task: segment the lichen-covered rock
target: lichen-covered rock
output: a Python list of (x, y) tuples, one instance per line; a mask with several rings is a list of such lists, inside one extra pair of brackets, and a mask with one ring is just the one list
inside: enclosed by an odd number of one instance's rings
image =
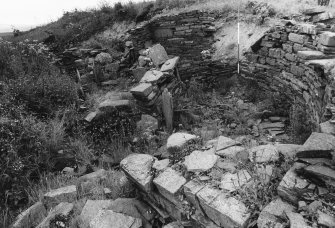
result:
[(87, 201), (80, 215), (79, 227), (82, 228), (88, 228), (91, 221), (97, 215), (100, 210), (104, 209), (108, 209), (112, 202), (111, 200), (87, 200)]
[(167, 199), (174, 203), (178, 204), (177, 194), (181, 189), (186, 182), (186, 179), (179, 173), (171, 168), (167, 168), (166, 170), (153, 180), (153, 181), (157, 188), (160, 193), (161, 194)]
[(228, 172), (222, 175), (220, 187), (225, 190), (230, 191), (234, 191), (240, 188), (245, 184), (251, 180), (251, 175), (245, 170), (240, 170), (240, 171), (234, 174), (228, 173)]
[(125, 215), (121, 213), (117, 213), (111, 210), (100, 210), (96, 216), (90, 223), (90, 228), (111, 228), (109, 227), (118, 228), (139, 228), (142, 226), (142, 222), (140, 219)]
[(254, 162), (259, 163), (264, 163), (273, 161), (277, 161), (279, 158), (279, 153), (275, 146), (271, 145), (263, 145), (255, 147), (249, 150), (249, 159)]
[(26, 210), (21, 213), (17, 216), (16, 221), (13, 223), (12, 228), (25, 228), (34, 227), (36, 226), (46, 217), (47, 213), (46, 209), (45, 208), (42, 203), (43, 202), (37, 202)]
[(53, 207), (61, 202), (73, 202), (76, 200), (77, 196), (77, 189), (75, 185), (72, 185), (68, 186), (52, 190), (44, 194), (43, 201), (44, 204), (48, 209)]
[(186, 133), (178, 132), (179, 133), (175, 133), (170, 136), (167, 141), (167, 149), (168, 151), (175, 150), (179, 150), (183, 148), (188, 142), (197, 138), (197, 136)]
[(298, 202), (302, 195), (305, 189), (309, 186), (309, 182), (299, 177), (295, 171), (297, 169), (305, 167), (305, 165), (301, 163), (295, 163), (291, 168), (285, 175), (281, 181), (277, 189), (279, 195), (284, 199), (296, 205), (298, 204)]
[(294, 206), (281, 200), (279, 197), (278, 199), (274, 200), (267, 205), (261, 212), (258, 218), (257, 223), (258, 228), (278, 227), (284, 227), (283, 220), (285, 217), (285, 212), (292, 211), (294, 210)]
[(151, 191), (151, 187), (153, 176), (151, 170), (154, 163), (155, 159), (153, 156), (146, 154), (132, 154), (127, 157), (121, 161), (120, 165), (124, 172), (139, 186), (145, 191)]
[(218, 158), (219, 157), (213, 153), (215, 152), (209, 151), (193, 151), (190, 155), (186, 156), (185, 159), (184, 164), (189, 172), (204, 172), (210, 170), (216, 163)]
[(219, 152), (221, 150), (223, 150), (229, 147), (233, 146), (237, 146), (241, 145), (241, 143), (230, 138), (222, 136), (219, 136), (216, 148), (216, 151)]

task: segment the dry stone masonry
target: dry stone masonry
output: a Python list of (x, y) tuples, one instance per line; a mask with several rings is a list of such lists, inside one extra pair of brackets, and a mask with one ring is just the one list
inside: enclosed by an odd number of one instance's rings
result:
[(207, 84), (214, 85), (215, 78), (220, 77), (229, 77), (236, 69), (235, 65), (232, 66), (226, 63), (223, 63), (218, 60), (213, 60), (209, 58), (203, 58), (202, 51), (210, 51), (215, 41), (213, 35), (216, 29), (213, 23), (217, 15), (214, 13), (204, 12), (196, 10), (194, 11), (172, 15), (156, 17), (149, 21), (129, 31), (131, 39), (138, 50), (146, 48), (152, 43), (159, 43), (165, 47), (168, 54), (171, 55), (180, 57), (179, 69), (182, 80), (189, 79), (193, 77), (199, 81)]
[(314, 24), (299, 24), (293, 21), (286, 21), (284, 25), (279, 25), (271, 29), (256, 43), (252, 46), (250, 51), (246, 54), (247, 60), (242, 66), (242, 76), (253, 80), (266, 89), (272, 91), (280, 92), (287, 95), (291, 100), (297, 100), (301, 103), (307, 104), (312, 122), (316, 125), (315, 129), (321, 129), (321, 131), (326, 133), (335, 134), (335, 76), (335, 33), (329, 31), (330, 27), (322, 23)]

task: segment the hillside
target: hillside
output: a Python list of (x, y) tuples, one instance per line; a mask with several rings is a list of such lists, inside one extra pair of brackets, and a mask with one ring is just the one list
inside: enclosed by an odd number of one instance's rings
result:
[(333, 24), (335, 13), (332, 6), (318, 6), (316, 1), (307, 0), (291, 1), (258, 0), (254, 1), (212, 0), (158, 0), (148, 2), (110, 5), (106, 2), (98, 8), (85, 11), (66, 12), (59, 20), (0, 41), (0, 227), (100, 228), (105, 227), (126, 228), (237, 227), (334, 227), (335, 108), (335, 31)]

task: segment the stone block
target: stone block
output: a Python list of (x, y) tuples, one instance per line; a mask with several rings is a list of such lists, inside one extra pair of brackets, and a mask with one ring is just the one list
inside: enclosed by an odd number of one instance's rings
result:
[(296, 205), (298, 204), (298, 202), (302, 196), (302, 194), (307, 190), (305, 189), (309, 186), (309, 182), (299, 177), (295, 171), (297, 169), (305, 167), (305, 165), (301, 163), (295, 163), (291, 168), (285, 175), (279, 185), (277, 189), (279, 195), (284, 199)]
[(35, 227), (47, 216), (47, 212), (42, 202), (38, 202), (33, 205), (18, 215), (14, 222), (12, 226), (12, 228), (26, 228)]
[(90, 223), (90, 224), (89, 228), (111, 228), (109, 227), (118, 228), (138, 228), (142, 227), (142, 223), (141, 219), (125, 215), (121, 213), (117, 213), (112, 211), (113, 210), (100, 210), (96, 216)]
[(295, 158), (296, 154), (300, 149), (302, 146), (303, 145), (291, 144), (279, 144), (275, 145), (276, 148), (279, 152), (281, 154), (288, 158)]
[(300, 24), (299, 27), (299, 32), (302, 33), (306, 34), (315, 35), (317, 34), (317, 29), (316, 25), (308, 24)]
[(222, 136), (219, 136), (216, 148), (216, 152), (220, 151), (221, 150), (225, 149), (232, 146), (240, 146), (241, 144), (241, 143), (230, 138)]
[(151, 83), (140, 83), (140, 84), (131, 89), (130, 92), (136, 96), (144, 97), (144, 98), (148, 96), (153, 90), (153, 87)]
[(168, 138), (167, 143), (167, 150), (171, 151), (172, 150), (179, 150), (183, 148), (189, 141), (197, 139), (197, 136), (186, 133), (178, 132), (173, 134)]
[(82, 228), (88, 228), (90, 223), (96, 216), (100, 210), (107, 209), (111, 205), (113, 201), (111, 200), (87, 200), (85, 205), (80, 215), (79, 227)]
[(335, 227), (335, 220), (334, 216), (331, 216), (319, 210), (317, 211), (318, 219), (318, 224), (321, 225), (325, 226), (326, 227)]
[(138, 67), (134, 69), (133, 68), (132, 73), (136, 80), (137, 81), (139, 82), (143, 77), (147, 71), (148, 70), (144, 67)]
[(164, 63), (169, 59), (167, 54), (166, 51), (162, 45), (158, 44), (157, 44), (149, 48), (149, 56), (153, 62), (156, 67), (158, 67)]
[(290, 228), (310, 228), (312, 227), (308, 225), (301, 214), (290, 211), (285, 211), (286, 214), (289, 219), (290, 223)]
[(290, 53), (294, 52), (293, 51), (293, 46), (289, 44), (285, 43), (283, 43), (282, 46), (284, 51)]
[(290, 69), (292, 74), (296, 75), (301, 77), (305, 75), (305, 71), (304, 68), (303, 68), (299, 66), (293, 65), (292, 64)]
[(166, 169), (169, 165), (170, 164), (170, 160), (169, 159), (166, 159), (162, 160), (155, 160), (154, 165), (153, 163), (153, 168), (158, 171), (162, 171)]
[(334, 185), (335, 181), (335, 170), (321, 164), (315, 164), (317, 165), (313, 165), (305, 167), (304, 166), (304, 170), (308, 176), (313, 176), (317, 177), (327, 183), (331, 185)]
[(117, 100), (109, 99), (104, 101), (98, 105), (98, 109), (102, 112), (107, 112), (117, 110), (127, 109), (130, 108), (130, 101), (128, 100)]
[(215, 198), (210, 204), (208, 209), (205, 214), (220, 227), (239, 228), (244, 228), (247, 224), (250, 217), (250, 213), (248, 212), (248, 208), (240, 201), (233, 197), (229, 197), (225, 194), (221, 194)]
[(199, 191), (205, 187), (205, 185), (196, 179), (194, 179), (186, 183), (183, 187), (184, 195), (185, 195), (187, 200), (198, 210), (201, 211), (201, 209), (198, 201), (196, 197), (196, 195)]
[(178, 63), (180, 58), (178, 56), (176, 57), (175, 57), (166, 61), (162, 66), (160, 70), (162, 72), (173, 72)]
[(248, 158), (248, 154), (247, 150), (243, 147), (239, 146), (232, 146), (225, 149), (219, 151), (215, 151), (217, 152), (215, 153), (221, 157), (235, 159), (242, 160), (246, 160)]
[(290, 61), (295, 62), (297, 59), (296, 55), (292, 53), (286, 53), (285, 56), (286, 59)]
[(176, 171), (171, 168), (167, 168), (166, 170), (153, 180), (154, 183), (160, 193), (161, 194), (167, 199), (174, 203), (178, 204), (178, 201), (177, 196), (179, 192), (182, 188), (185, 183), (186, 183), (186, 179), (180, 174)]
[(279, 160), (279, 153), (275, 146), (271, 145), (262, 145), (250, 149), (249, 152), (249, 159), (257, 163), (264, 163), (268, 162), (275, 161)]
[(320, 22), (334, 18), (334, 17), (333, 13), (329, 12), (323, 12), (325, 13), (321, 13), (313, 16), (312, 19), (313, 22)]
[(267, 63), (272, 66), (275, 66), (276, 64), (276, 59), (268, 57), (266, 59), (266, 63)]
[(329, 121), (327, 121), (322, 123), (321, 122), (320, 127), (321, 133), (323, 133), (335, 135), (335, 124), (333, 124)]
[(289, 41), (291, 41), (295, 43), (304, 44), (309, 40), (309, 36), (301, 34), (291, 33), (290, 33), (288, 37)]
[(120, 165), (123, 170), (137, 185), (141, 187), (142, 190), (149, 192), (151, 191), (152, 183), (153, 176), (151, 170), (155, 160), (153, 156), (145, 154), (132, 154), (127, 157), (121, 161)]
[(189, 155), (185, 157), (185, 160), (183, 164), (184, 164), (189, 172), (205, 172), (213, 168), (217, 161), (218, 157), (218, 156), (214, 154), (214, 150), (213, 152), (209, 150), (207, 151), (194, 151)]
[(335, 47), (335, 33), (333, 32), (323, 32), (325, 33), (321, 33), (320, 36), (319, 43), (321, 43), (323, 45), (328, 46)]
[(331, 156), (330, 152), (334, 150), (335, 146), (335, 136), (329, 134), (313, 132), (303, 145), (302, 147), (297, 154), (297, 157), (302, 158), (331, 158)]
[(52, 190), (43, 195), (43, 204), (47, 207), (45, 208), (49, 209), (53, 207), (62, 202), (74, 202), (77, 198), (77, 190), (75, 185), (72, 185), (68, 186)]
[(257, 223), (258, 228), (278, 227), (284, 227), (283, 220), (284, 222), (286, 217), (285, 215), (285, 211), (287, 212), (292, 211), (295, 209), (292, 205), (283, 201), (279, 198), (271, 202), (266, 206), (264, 208), (261, 212), (258, 218)]
[(234, 174), (232, 174), (228, 172), (223, 174), (221, 181), (220, 188), (228, 191), (231, 192), (241, 188), (242, 186), (251, 180), (251, 175), (245, 170), (240, 170), (240, 171)]
[(155, 83), (159, 82), (163, 80), (165, 75), (164, 74), (163, 72), (155, 70), (150, 70), (149, 72), (148, 70), (140, 81), (140, 83)]
[(319, 59), (323, 59), (328, 57), (322, 52), (318, 51), (298, 51), (297, 54), (299, 58), (306, 60)]

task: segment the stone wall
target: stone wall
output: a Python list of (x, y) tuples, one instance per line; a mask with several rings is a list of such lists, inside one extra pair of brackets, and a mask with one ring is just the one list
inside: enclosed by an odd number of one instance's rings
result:
[(326, 25), (300, 24), (293, 24), (289, 21), (287, 24), (275, 27), (271, 29), (256, 43), (252, 46), (250, 51), (246, 54), (247, 60), (242, 65), (242, 76), (249, 79), (255, 80), (259, 85), (268, 90), (282, 93), (292, 100), (294, 99), (306, 104), (313, 123), (317, 125), (324, 121), (334, 118), (335, 94), (335, 82), (333, 70), (335, 65), (335, 50), (334, 33), (327, 31)]
[(130, 31), (131, 37), (135, 47), (139, 50), (144, 48), (153, 43), (160, 43), (166, 50), (169, 55), (180, 56), (180, 61), (179, 68), (182, 79), (190, 79), (191, 77), (195, 77), (202, 82), (211, 82), (213, 78), (220, 77), (229, 77), (236, 68), (236, 65), (231, 66), (214, 60), (203, 58), (201, 52), (205, 50), (210, 50), (215, 41), (213, 35), (216, 29), (213, 23), (216, 15), (213, 13), (197, 11), (190, 12), (177, 14), (178, 15), (161, 16), (153, 19)]

